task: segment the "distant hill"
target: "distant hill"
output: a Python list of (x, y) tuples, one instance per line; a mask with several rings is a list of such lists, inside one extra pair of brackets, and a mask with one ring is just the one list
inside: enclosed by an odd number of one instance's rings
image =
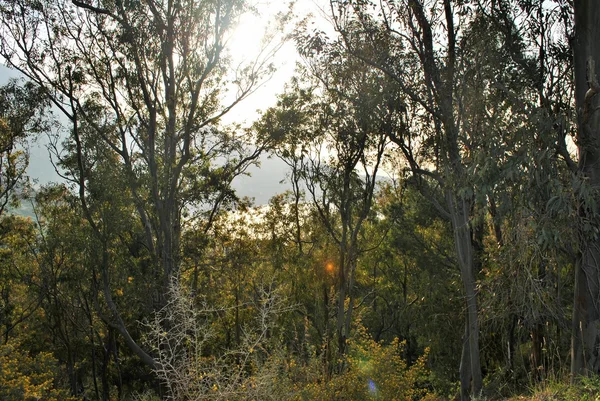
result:
[(33, 207), (31, 201), (26, 200), (28, 201), (22, 201), (20, 206), (17, 208), (9, 208), (7, 209), (7, 213), (8, 213), (24, 217), (28, 217), (32, 219), (33, 220), (37, 219), (36, 218)]

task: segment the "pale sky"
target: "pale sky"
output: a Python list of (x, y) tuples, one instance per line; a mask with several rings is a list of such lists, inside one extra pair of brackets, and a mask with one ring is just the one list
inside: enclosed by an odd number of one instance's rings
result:
[[(236, 122), (249, 124), (259, 116), (257, 110), (267, 108), (275, 104), (277, 94), (282, 92), (286, 83), (292, 76), (296, 63), (300, 60), (293, 43), (289, 42), (283, 45), (272, 60), (277, 70), (273, 76), (244, 101), (236, 106), (223, 120), (226, 123)], [(249, 14), (242, 18), (236, 30), (232, 32), (228, 47), (234, 57), (233, 65), (253, 60), (260, 49), (260, 42), (268, 23), (272, 22), (276, 13), (287, 11), (289, 0), (258, 0), (254, 2), (259, 15)], [(285, 178), (286, 164), (276, 159), (269, 159), (265, 156), (261, 158), (261, 168), (252, 167), (249, 171), (253, 176), (237, 178), (233, 185), (241, 196), (254, 197), (257, 204), (266, 203), (270, 197), (289, 188), (279, 182)], [(47, 148), (48, 138), (43, 136), (30, 145), (30, 165), (27, 173), (41, 185), (61, 180), (53, 169)], [(328, 0), (297, 0), (294, 8), (295, 22), (311, 13), (319, 25), (326, 24), (324, 15), (321, 10), (328, 5)], [(5, 83), (9, 78), (18, 77), (19, 74), (0, 65), (0, 85)], [(288, 31), (294, 28), (290, 25)]]
[[(225, 122), (235, 122), (252, 121), (257, 118), (257, 109), (265, 109), (275, 104), (277, 94), (283, 92), (284, 86), (292, 76), (297, 62), (301, 62), (296, 50), (294, 42), (290, 40), (284, 44), (272, 60), (277, 70), (270, 80), (261, 85), (259, 89), (243, 102), (235, 107), (224, 119)], [(269, 22), (273, 21), (276, 13), (288, 11), (290, 0), (258, 0), (254, 2), (260, 11), (260, 15), (247, 14), (241, 20), (237, 28), (232, 34), (228, 47), (231, 53), (235, 57), (234, 64), (252, 61), (260, 51), (260, 41)], [(329, 24), (323, 11), (327, 12), (329, 0), (296, 0), (293, 9), (294, 17), (287, 27), (287, 33), (294, 29), (294, 24), (309, 15), (321, 29), (327, 30)]]
[[(270, 80), (266, 82), (254, 93), (243, 102), (235, 107), (223, 120), (227, 122), (250, 123), (258, 118), (257, 110), (263, 110), (275, 104), (277, 95), (283, 92), (285, 85), (293, 75), (296, 63), (301, 61), (297, 53), (293, 42), (289, 41), (278, 52), (273, 61), (277, 70)], [(278, 12), (283, 12), (287, 10), (289, 2), (272, 0), (256, 2), (259, 10), (265, 10), (259, 15), (247, 15), (240, 23), (236, 31), (232, 36), (232, 42), (228, 45), (232, 53), (238, 55), (241, 60), (251, 60), (260, 50), (260, 39), (269, 20), (273, 20), (274, 15)], [(288, 167), (281, 161), (277, 159), (268, 159), (265, 155), (261, 160), (260, 168), (254, 167), (250, 168), (251, 177), (239, 177), (234, 182), (234, 187), (240, 195), (254, 197), (257, 204), (264, 204), (274, 195), (290, 188), (280, 182), (285, 179)], [(323, 26), (327, 24), (321, 9), (328, 4), (328, 0), (297, 0), (294, 7), (295, 23), (311, 13), (317, 24)], [(293, 29), (293, 22), (287, 29)]]

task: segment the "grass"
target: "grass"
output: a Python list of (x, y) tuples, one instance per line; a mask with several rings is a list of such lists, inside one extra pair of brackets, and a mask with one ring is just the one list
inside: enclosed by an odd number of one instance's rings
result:
[(510, 397), (505, 401), (600, 401), (600, 376), (594, 376), (590, 377), (582, 377), (577, 384), (570, 384), (568, 380), (560, 381), (548, 381), (538, 384), (532, 391), (531, 395), (522, 395)]

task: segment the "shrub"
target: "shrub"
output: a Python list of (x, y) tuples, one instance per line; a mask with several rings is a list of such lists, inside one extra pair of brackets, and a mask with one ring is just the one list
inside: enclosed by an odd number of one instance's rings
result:
[(41, 352), (33, 356), (27, 352), (20, 349), (19, 344), (12, 342), (0, 346), (0, 399), (4, 401), (31, 401), (35, 400), (54, 401), (67, 401), (74, 400), (69, 394), (67, 390), (59, 388), (56, 384), (58, 375), (58, 363), (51, 353)]
[(347, 369), (341, 374), (335, 375), (328, 381), (320, 381), (307, 384), (297, 395), (297, 400), (335, 401), (358, 401), (369, 400), (404, 401), (420, 400), (426, 398), (433, 399), (424, 385), (429, 372), (425, 366), (428, 350), (409, 368), (402, 357), (402, 352), (405, 344), (396, 339), (387, 345), (374, 341), (362, 325), (353, 340), (349, 341), (349, 353), (347, 359)]

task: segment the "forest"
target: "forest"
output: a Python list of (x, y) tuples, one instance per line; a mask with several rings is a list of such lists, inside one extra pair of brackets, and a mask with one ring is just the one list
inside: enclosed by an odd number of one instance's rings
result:
[[(294, 6), (274, 16), (256, 55), (240, 64), (230, 49), (232, 33), (243, 15), (260, 16), (259, 2), (248, 0), (0, 0), (0, 61), (23, 77), (0, 86), (0, 401), (313, 400), (599, 400), (600, 391), (600, 0), (326, 0), (321, 8), (311, 1), (315, 14), (299, 18)], [(235, 121), (236, 109), (275, 73), (275, 56), (284, 43), (292, 43), (300, 61), (273, 104), (259, 104), (254, 122)], [(262, 205), (236, 192), (231, 184), (266, 157), (286, 165), (285, 190)], [(47, 135), (60, 182), (41, 186), (28, 177), (29, 143)], [(31, 205), (30, 216), (19, 212), (19, 205)], [(319, 12), (328, 23), (314, 23)]]

